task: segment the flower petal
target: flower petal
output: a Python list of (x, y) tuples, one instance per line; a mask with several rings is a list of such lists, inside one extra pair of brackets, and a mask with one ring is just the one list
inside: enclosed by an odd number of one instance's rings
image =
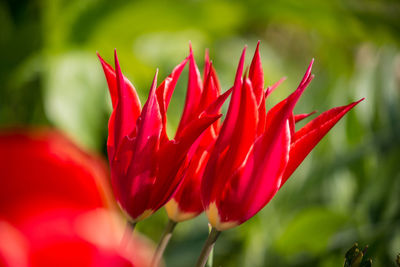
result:
[[(156, 90), (157, 82), (158, 68), (154, 77), (152, 85), (150, 90), (148, 99), (144, 106), (141, 114), (137, 122), (137, 134), (135, 142), (134, 154), (139, 156), (150, 137), (160, 137), (160, 134), (163, 127), (162, 121), (162, 117), (159, 104), (156, 97)], [(156, 151), (158, 147), (154, 147), (154, 151)]]
[(158, 69), (157, 69), (151, 88), (148, 99), (144, 106), (141, 114), (137, 121), (137, 135), (133, 138), (126, 137), (117, 153), (115, 160), (112, 166), (113, 173), (112, 178), (114, 191), (118, 197), (121, 205), (130, 216), (134, 220), (141, 216), (144, 212), (148, 212), (151, 188), (155, 178), (157, 163), (157, 152), (159, 148), (161, 134), (163, 127), (160, 109), (156, 96), (156, 90)]
[[(110, 162), (113, 160), (115, 151), (118, 147), (124, 136), (130, 135), (134, 131), (137, 118), (139, 117), (141, 110), (141, 106), (139, 98), (135, 89), (128, 79), (122, 75), (118, 62), (116, 51), (115, 52), (115, 57), (117, 73), (114, 70), (110, 65), (103, 60), (98, 53), (98, 56), (104, 71), (108, 85), (113, 107), (113, 111), (110, 117), (108, 127), (108, 133), (107, 148)], [(121, 95), (123, 95), (123, 101), (119, 101)], [(118, 120), (117, 126), (115, 120)], [(123, 124), (120, 124), (122, 120)]]
[(207, 165), (204, 174), (202, 182), (201, 191), (202, 196), (203, 206), (207, 207), (209, 205), (211, 196), (212, 196), (215, 189), (215, 183), (220, 182), (215, 177), (218, 169), (219, 163), (224, 156), (232, 141), (231, 139), (233, 134), (239, 113), (241, 97), (242, 78), (244, 61), (246, 46), (242, 53), (239, 63), (232, 92), (233, 92), (230, 102), (227, 114), (214, 148)]
[[(203, 76), (203, 80), (205, 84), (205, 80), (206, 81), (208, 75), (209, 75), (210, 68), (211, 66), (211, 62), (209, 56), (209, 50), (207, 49), (206, 48), (205, 53), (204, 65)], [(202, 85), (204, 86), (204, 84)]]
[[(116, 75), (115, 71), (110, 64), (109, 64), (101, 57), (99, 53), (97, 53), (97, 55), (102, 65), (103, 70), (105, 74), (112, 102), (112, 105), (114, 109), (116, 105), (118, 100), (118, 92), (116, 79)], [(140, 114), (141, 107), (140, 100), (136, 91), (136, 90), (130, 81), (124, 76), (125, 86), (129, 88), (131, 90), (127, 90), (127, 93), (131, 95), (131, 99), (133, 100), (133, 108), (138, 110), (139, 111), (134, 112)]]
[(258, 118), (257, 132), (257, 136), (259, 136), (263, 133), (264, 133), (266, 125), (266, 107), (265, 98), (264, 94), (262, 94), (260, 103), (258, 109), (258, 114), (259, 120)]
[(210, 65), (209, 70), (210, 70), (206, 78), (204, 85), (203, 91), (201, 95), (201, 99), (198, 107), (198, 111), (202, 111), (204, 110), (217, 99), (220, 94), (220, 90), (215, 83), (215, 81), (213, 77), (213, 68), (211, 64)]
[(166, 131), (167, 118), (166, 115), (172, 94), (176, 86), (178, 80), (189, 58), (187, 56), (180, 64), (174, 68), (172, 72), (160, 85), (156, 90), (157, 100), (159, 104), (160, 108), (160, 112), (162, 116), (163, 128), (162, 138), (161, 142), (167, 142), (168, 138)]
[(323, 113), (316, 118), (311, 121), (298, 131), (294, 135), (291, 146), (288, 165), (283, 176), (281, 187), (301, 163), (305, 158), (318, 143), (339, 120), (350, 110), (365, 98), (345, 106), (333, 108)]
[(248, 78), (243, 85), (239, 112), (229, 148), (220, 172), (225, 174), (230, 173), (234, 173), (244, 161), (250, 149), (253, 145), (256, 139), (257, 131), (258, 117), (257, 102), (250, 80)]
[(198, 137), (213, 123), (223, 115), (209, 115), (203, 112), (198, 119), (191, 121), (183, 131), (179, 139), (169, 142), (162, 147), (161, 148), (158, 155), (159, 161), (158, 172), (157, 179), (153, 186), (152, 195), (153, 204), (150, 205), (157, 209), (163, 206), (172, 196), (181, 182), (185, 171), (186, 166), (185, 161), (189, 150)]
[(234, 174), (220, 195), (220, 200), (217, 204), (219, 208), (220, 216), (222, 222), (235, 222), (239, 224), (247, 220), (253, 216), (267, 204), (273, 197), (279, 189), (280, 181), (288, 160), (290, 141), (290, 133), (287, 119), (285, 125), (279, 133), (274, 135), (274, 140), (269, 140), (270, 136), (265, 135), (258, 139), (251, 151), (244, 167)]
[[(306, 74), (303, 78), (295, 92), (294, 92), (288, 97), (274, 106), (267, 114), (266, 123), (266, 128), (267, 132), (270, 128), (278, 127), (279, 123), (282, 127), (282, 123), (291, 116), (292, 116), (294, 107), (302, 94), (314, 77), (311, 73), (311, 68), (314, 60), (312, 60), (306, 72)], [(281, 112), (283, 108), (286, 112)]]
[(269, 98), (268, 97), (282, 82), (286, 80), (286, 77), (282, 77), (279, 81), (272, 85), (267, 87), (265, 91), (265, 98)]
[(221, 130), (220, 136), (218, 139), (216, 146), (220, 151), (224, 150), (229, 143), (234, 130), (239, 113), (241, 96), (242, 79), (244, 62), (246, 49), (246, 46), (243, 50), (236, 73), (234, 85), (232, 89), (232, 95), (225, 120)]
[(252, 60), (249, 71), (249, 78), (252, 84), (252, 85), (257, 102), (258, 106), (259, 105), (262, 99), (262, 97), (264, 89), (264, 75), (262, 67), (261, 59), (260, 55), (259, 50), (260, 41), (258, 41), (253, 59)]
[(202, 82), (199, 70), (196, 64), (191, 46), (190, 45), (189, 66), (189, 75), (187, 93), (183, 113), (177, 131), (176, 136), (179, 136), (181, 131), (185, 128), (188, 123), (192, 120), (199, 114), (198, 112), (199, 104), (203, 90), (202, 86)]
[[(115, 51), (115, 70), (117, 94), (117, 99), (116, 104), (112, 113), (109, 121), (108, 128), (109, 134), (107, 143), (110, 163), (112, 161), (115, 155), (115, 152), (118, 148), (123, 138), (126, 136), (132, 135), (135, 129), (137, 119), (140, 113), (140, 103), (136, 93), (125, 80), (120, 68), (117, 55), (117, 51)], [(110, 92), (115, 89), (110, 88)]]
[(313, 112), (307, 113), (294, 115), (294, 122), (297, 123), (310, 116), (316, 113), (316, 111), (311, 111)]
[[(233, 175), (245, 164), (247, 164), (247, 157), (255, 141), (257, 132), (257, 121), (258, 119), (256, 99), (254, 95), (250, 80), (246, 79), (242, 89), (240, 108), (231, 143), (224, 155), (221, 155), (220, 162), (217, 167), (214, 174), (214, 180), (212, 186), (212, 191), (209, 202), (213, 202), (218, 198), (221, 202), (217, 201), (217, 208), (221, 205), (225, 205), (221, 212), (222, 212), (221, 222), (228, 218), (232, 218), (227, 214), (232, 214), (231, 208), (232, 209), (237, 206), (232, 203), (243, 199), (244, 195), (242, 193), (240, 186), (235, 187), (241, 182), (243, 177)], [(235, 178), (241, 180), (239, 181), (235, 180)], [(225, 214), (226, 210), (230, 211)]]
[(171, 73), (158, 87), (156, 91), (157, 96), (159, 100), (160, 101), (158, 102), (163, 104), (163, 110), (167, 111), (170, 101), (171, 97), (176, 86), (178, 80), (189, 58), (185, 58), (180, 64), (175, 67)]

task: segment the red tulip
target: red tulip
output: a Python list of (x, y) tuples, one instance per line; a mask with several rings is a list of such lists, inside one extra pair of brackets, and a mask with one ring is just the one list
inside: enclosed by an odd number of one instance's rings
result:
[(27, 216), (31, 216), (49, 209), (67, 208), (71, 210), (85, 211), (96, 208), (109, 206), (108, 178), (106, 166), (101, 159), (83, 151), (57, 131), (45, 129), (20, 129), (16, 130), (9, 130), (0, 132), (0, 216), (14, 223), (24, 220)]
[(246, 74), (242, 79), (245, 49), (240, 60), (233, 88), (232, 96), (227, 115), (206, 167), (201, 187), (203, 204), (210, 222), (215, 229), (220, 231), (234, 227), (248, 220), (267, 204), (308, 154), (329, 130), (351, 109), (361, 100), (345, 106), (334, 108), (323, 113), (296, 132), (294, 127), (295, 123), (311, 114), (293, 115), (295, 105), (303, 92), (313, 78), (311, 74), (312, 61), (304, 77), (296, 90), (288, 97), (276, 105), (266, 113), (265, 108), (265, 99), (277, 85), (271, 87), (264, 91), (264, 82), (258, 44), (248, 75)]
[(147, 240), (143, 240), (140, 236), (134, 235), (127, 247), (120, 247), (123, 230), (123, 223), (117, 220), (115, 215), (104, 209), (98, 209), (84, 212), (80, 211), (73, 212), (61, 209), (44, 212), (36, 216), (28, 217), (17, 228), (6, 221), (0, 221), (0, 234), (2, 238), (2, 245), (0, 245), (0, 266), (124, 266), (134, 266), (141, 267), (150, 266), (150, 258), (152, 254), (152, 247)]
[[(212, 148), (218, 135), (220, 128), (220, 124), (217, 120), (209, 127), (204, 132), (191, 148), (188, 154), (189, 162), (184, 175), (183, 181), (171, 199), (166, 205), (168, 216), (173, 221), (178, 222), (190, 219), (200, 214), (203, 210), (200, 193), (201, 179)], [(201, 80), (200, 74), (192, 53), (189, 57), (189, 72), (188, 93), (186, 97), (186, 103), (183, 115), (177, 131), (177, 136), (179, 136), (183, 129), (204, 110), (219, 98), (220, 104), (230, 95), (231, 89), (220, 97), (220, 88), (218, 79), (215, 71), (209, 59), (208, 52), (206, 53), (204, 72), (204, 81)]]
[[(138, 96), (133, 86), (122, 74), (116, 54), (115, 55), (115, 70), (99, 56), (107, 79), (113, 106), (113, 110), (109, 122), (109, 134), (107, 143), (109, 160), (111, 168), (111, 177), (114, 194), (121, 207), (130, 217), (135, 222), (140, 221), (153, 213), (165, 204), (171, 197), (181, 182), (189, 160), (190, 148), (203, 131), (219, 118), (218, 110), (220, 105), (218, 100), (206, 109), (194, 110), (195, 104), (186, 102), (181, 126), (174, 139), (170, 140), (166, 133), (166, 114), (173, 90), (188, 58), (178, 65), (168, 77), (157, 88), (157, 72), (153, 81), (148, 98), (142, 110)], [(189, 88), (195, 87), (196, 80), (190, 80)], [(197, 91), (190, 89), (188, 93), (197, 93)], [(199, 96), (192, 98), (197, 100)]]
[(84, 212), (59, 209), (44, 212), (36, 216), (28, 217), (18, 227), (14, 227), (11, 223), (0, 219), (0, 235), (2, 239), (0, 246), (0, 266), (93, 266), (131, 266), (141, 267), (150, 266), (150, 261), (153, 250), (151, 244), (137, 234), (133, 235), (126, 247), (120, 247), (123, 230), (123, 223), (113, 214), (108, 210), (99, 208), (94, 210)]
[(124, 227), (112, 210), (106, 208), (111, 206), (108, 201), (107, 167), (100, 158), (84, 152), (61, 134), (53, 130), (41, 129), (20, 129), (0, 132), (0, 240), (0, 266), (150, 266), (149, 258), (153, 253), (151, 247), (137, 236), (133, 238), (128, 247), (122, 248), (120, 244)]

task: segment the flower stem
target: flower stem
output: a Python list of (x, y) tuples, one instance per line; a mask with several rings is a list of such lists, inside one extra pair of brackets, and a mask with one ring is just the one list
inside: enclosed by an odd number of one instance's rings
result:
[(162, 236), (159, 242), (155, 253), (152, 260), (151, 266), (155, 267), (159, 265), (159, 263), (168, 244), (170, 239), (171, 239), (173, 231), (177, 223), (178, 222), (172, 221), (174, 220), (169, 219)]
[[(208, 257), (207, 264), (206, 262), (206, 267), (212, 267), (213, 265), (213, 258), (214, 250), (214, 246), (213, 246)], [(208, 224), (209, 230), (209, 234), (211, 233), (212, 229), (212, 228), (211, 224)]]
[(204, 245), (196, 266), (197, 267), (204, 267), (206, 263), (210, 253), (213, 248), (215, 243), (221, 232), (216, 229), (217, 228), (212, 228), (210, 233)]

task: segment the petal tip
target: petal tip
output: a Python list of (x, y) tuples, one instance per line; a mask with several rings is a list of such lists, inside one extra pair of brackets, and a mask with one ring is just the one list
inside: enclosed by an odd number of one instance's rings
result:
[(103, 59), (98, 51), (96, 51), (96, 54), (101, 63), (101, 64), (105, 64), (105, 63), (104, 59)]
[(114, 48), (114, 52), (115, 66), (116, 70), (119, 69), (120, 69), (118, 57), (116, 48), (115, 50)]
[(189, 51), (191, 55), (193, 52), (192, 43), (189, 39)]

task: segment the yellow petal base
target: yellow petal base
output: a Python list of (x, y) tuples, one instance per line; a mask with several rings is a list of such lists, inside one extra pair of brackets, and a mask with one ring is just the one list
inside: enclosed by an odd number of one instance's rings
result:
[(213, 227), (220, 231), (228, 230), (229, 229), (235, 227), (239, 225), (239, 223), (235, 221), (229, 222), (221, 222), (217, 207), (215, 202), (212, 202), (208, 207), (206, 210), (206, 213), (210, 223)]
[(174, 200), (176, 199), (171, 199), (165, 206), (166, 212), (167, 210), (168, 217), (172, 220), (176, 222), (180, 222), (188, 220), (193, 218), (197, 216), (198, 214), (194, 212), (185, 212), (180, 210), (179, 207), (178, 203)]
[(142, 220), (148, 217), (154, 213), (154, 211), (150, 209), (146, 210), (141, 214), (141, 215), (134, 219), (134, 221), (136, 221), (137, 222)]

